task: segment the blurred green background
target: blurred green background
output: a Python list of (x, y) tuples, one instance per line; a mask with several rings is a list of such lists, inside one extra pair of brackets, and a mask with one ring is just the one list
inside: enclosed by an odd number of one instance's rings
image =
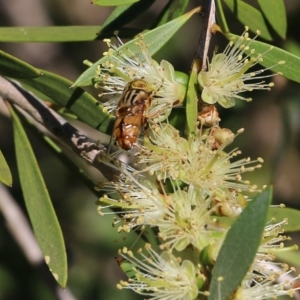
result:
[[(120, 234), (112, 227), (113, 215), (102, 217), (97, 214), (95, 202), (97, 198), (59, 161), (48, 150), (34, 135), (29, 134), (36, 155), (38, 160), (63, 231), (69, 259), (69, 276), (68, 287), (75, 297), (66, 299), (102, 300), (115, 299), (143, 299), (129, 291), (118, 291), (115, 286), (120, 279), (124, 278), (114, 258), (118, 251), (124, 244), (131, 245), (137, 237), (133, 236), (123, 241), (124, 236)], [(265, 161), (262, 169), (248, 175), (250, 180), (258, 185), (273, 184), (275, 188), (274, 203), (284, 203), (289, 206), (300, 209), (300, 86), (279, 76), (272, 77), (276, 85), (271, 92), (257, 92), (250, 96), (255, 100), (250, 103), (239, 102), (233, 109), (228, 110), (220, 109), (221, 125), (235, 131), (240, 128), (245, 128), (245, 132), (236, 139), (233, 146), (241, 148), (244, 156), (262, 157)], [(0, 0), (0, 26), (101, 25), (113, 8), (98, 7), (82, 0), (39, 1), (35, 0), (12, 1)], [(76, 43), (1, 43), (0, 49), (9, 53), (37, 67), (56, 73), (73, 81), (87, 68), (81, 62), (86, 59), (93, 62), (99, 59), (106, 48), (106, 44), (101, 41)], [(38, 270), (30, 265), (16, 242), (11, 235), (4, 218), (0, 215), (0, 300), (26, 299), (31, 300), (47, 300), (56, 299), (42, 279)], [(175, 69), (188, 73), (196, 49), (201, 28), (201, 20), (195, 15), (155, 57), (157, 60), (166, 59), (174, 65)], [(12, 125), (0, 103), (0, 147), (10, 166), (13, 176), (13, 186), (9, 191), (26, 214), (17, 172), (12, 137)], [(300, 56), (300, 42), (299, 27), (300, 1), (286, 1), (288, 28), (287, 40), (283, 41), (274, 33), (273, 44)], [(140, 15), (129, 26), (144, 29), (149, 28), (167, 1), (157, 1), (147, 12)], [(110, 139), (76, 121), (69, 121), (95, 139), (108, 142)], [(95, 182), (102, 180), (101, 174), (92, 169), (69, 151), (69, 155), (88, 172)], [(228, 22), (232, 33), (239, 34), (243, 33), (243, 26), (237, 22), (230, 12), (226, 10)], [(221, 52), (227, 42), (222, 36), (215, 36), (212, 43), (218, 45)], [(189, 10), (199, 5), (198, 1), (190, 1)], [(293, 235), (293, 243), (299, 244), (299, 235)], [(88, 91), (97, 96), (97, 91), (89, 87)], [(246, 1), (255, 5), (256, 1)]]

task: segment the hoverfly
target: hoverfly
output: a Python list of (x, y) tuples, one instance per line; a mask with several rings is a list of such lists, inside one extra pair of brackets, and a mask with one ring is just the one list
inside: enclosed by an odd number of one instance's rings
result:
[(122, 95), (119, 101), (118, 106), (116, 112), (116, 120), (114, 126), (114, 136), (118, 145), (124, 150), (128, 150), (132, 148), (136, 143), (141, 127), (144, 127), (147, 123), (147, 118), (146, 113), (151, 104), (152, 100), (153, 89), (151, 87), (148, 83), (141, 79), (137, 79), (130, 82), (126, 85)]

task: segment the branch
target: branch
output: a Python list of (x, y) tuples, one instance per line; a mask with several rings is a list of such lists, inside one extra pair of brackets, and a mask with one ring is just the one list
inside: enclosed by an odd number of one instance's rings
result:
[(200, 69), (206, 71), (207, 67), (207, 54), (209, 49), (210, 43), (211, 38), (213, 30), (213, 26), (216, 22), (215, 13), (216, 13), (215, 4), (215, 0), (204, 0), (203, 5), (203, 10), (201, 11), (203, 18), (202, 26), (201, 30), (200, 37), (198, 44), (198, 48), (196, 52), (195, 59), (200, 58), (202, 63), (202, 68)]
[(8, 80), (0, 76), (0, 97), (28, 113), (34, 120), (42, 125), (55, 136), (68, 146), (71, 147), (76, 154), (81, 157), (94, 167), (103, 173), (103, 174), (108, 180), (112, 180), (114, 176), (118, 173), (113, 167), (109, 167), (99, 160), (102, 157), (106, 157), (106, 153), (107, 151), (105, 147), (97, 142), (93, 141), (69, 123), (61, 116), (43, 103), (43, 101), (27, 91), (19, 84), (13, 81)]

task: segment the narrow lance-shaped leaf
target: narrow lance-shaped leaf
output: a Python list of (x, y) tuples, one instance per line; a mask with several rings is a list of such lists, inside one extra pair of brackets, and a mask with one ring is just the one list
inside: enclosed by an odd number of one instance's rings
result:
[[(144, 34), (143, 33), (143, 38), (148, 47), (150, 55), (152, 55), (158, 51), (162, 46), (166, 44), (169, 39), (179, 30), (190, 17), (196, 13), (199, 13), (200, 8), (196, 8), (191, 11), (180, 17), (163, 25)], [(75, 81), (74, 86), (82, 86), (91, 85), (94, 83), (94, 79), (98, 66), (102, 64), (110, 58), (104, 56), (90, 67)], [(140, 39), (136, 38), (125, 44), (118, 49), (124, 54), (126, 54), (131, 57), (133, 54), (139, 58), (140, 49), (136, 46), (136, 42)]]
[(181, 16), (184, 12), (187, 6), (189, 1), (187, 0), (172, 0), (174, 1), (169, 1), (164, 8), (162, 12), (158, 18), (159, 19), (159, 23), (156, 25), (158, 26), (162, 25), (169, 21)]
[(209, 300), (225, 300), (230, 299), (232, 295), (245, 276), (251, 265), (256, 254), (256, 252), (260, 244), (267, 218), (267, 214), (272, 196), (272, 189), (266, 189), (252, 200), (229, 230), (227, 234), (226, 238), (218, 255), (216, 263), (214, 267), (209, 291), (210, 293)]
[(1, 75), (10, 77), (18, 79), (25, 78), (34, 78), (40, 76), (41, 71), (37, 69), (23, 61), (5, 52), (1, 51), (0, 52), (0, 73)]
[(220, 26), (222, 32), (227, 33), (230, 31), (228, 27), (228, 26), (224, 11), (222, 4), (223, 1), (221, 0), (217, 0), (215, 1), (216, 11), (216, 17), (218, 21), (218, 26)]
[(237, 19), (245, 25), (249, 27), (251, 31), (256, 32), (258, 29), (261, 33), (261, 37), (262, 37), (267, 40), (271, 41), (273, 39), (272, 38), (267, 27), (265, 23), (265, 21), (261, 12), (243, 1), (239, 0), (224, 0), (224, 1), (232, 12), (236, 15)]
[(300, 57), (300, 44), (296, 41), (292, 39), (290, 39), (285, 42), (285, 50), (290, 53), (296, 56)]
[[(178, 107), (174, 107), (171, 112), (171, 113), (168, 118), (168, 122), (174, 127), (179, 130), (183, 130), (186, 126), (187, 121), (186, 120), (186, 115), (185, 108), (184, 106), (180, 106)], [(188, 85), (189, 80), (189, 76), (186, 74), (179, 71), (175, 71), (175, 80), (180, 83), (187, 87)], [(186, 98), (186, 95), (183, 97)]]
[(282, 0), (258, 0), (259, 5), (262, 10), (268, 21), (281, 38), (285, 39), (286, 35), (287, 25), (287, 19), (284, 1)]
[(111, 115), (103, 111), (103, 108), (99, 101), (91, 95), (80, 88), (70, 88), (72, 82), (58, 75), (42, 70), (42, 76), (31, 80), (22, 80), (27, 84), (33, 87), (49, 97), (54, 101), (65, 107), (77, 116), (82, 121), (101, 132), (110, 134), (112, 131), (114, 119)]
[(55, 26), (33, 27), (21, 27), (0, 27), (0, 41), (3, 42), (55, 42), (88, 41), (92, 41), (100, 37), (96, 34), (102, 26)]
[(300, 210), (290, 208), (272, 207), (269, 210), (268, 219), (274, 218), (275, 219), (280, 222), (281, 221), (285, 219), (288, 219), (288, 224), (284, 225), (283, 228), (285, 232), (292, 232), (299, 231), (300, 229), (300, 221), (299, 223), (300, 215)]
[[(146, 1), (141, 1), (134, 3), (127, 4), (116, 7), (103, 24), (99, 34), (108, 33), (108, 31), (112, 31), (118, 30), (124, 26), (126, 24), (130, 22), (136, 18), (142, 13), (150, 7), (155, 1), (156, 0), (148, 0)], [(135, 14), (138, 10), (139, 14)]]
[[(297, 266), (299, 266), (300, 258), (300, 252), (298, 251), (292, 251), (282, 252), (278, 251), (276, 254), (276, 259), (283, 261), (283, 262), (296, 267)], [(298, 250), (298, 248), (296, 245), (294, 250)]]
[[(275, 47), (271, 46), (268, 44), (254, 40), (251, 43), (251, 49), (255, 49), (255, 53), (253, 54), (250, 53), (251, 50), (245, 51), (247, 54), (257, 56), (257, 53), (264, 53), (263, 60), (259, 63), (265, 67), (272, 67), (271, 72), (279, 72), (286, 78), (300, 83), (300, 68), (298, 67), (300, 64), (300, 58), (282, 49)], [(229, 39), (234, 38), (233, 42), (239, 38), (239, 36), (232, 34), (228, 34), (225, 36)], [(279, 64), (277, 63), (284, 60), (285, 64)]]
[(93, 0), (92, 3), (101, 6), (118, 6), (122, 5), (127, 4), (138, 2), (140, 1), (138, 0)]
[(129, 278), (134, 279), (135, 277), (135, 272), (134, 267), (131, 263), (120, 257), (115, 258), (115, 259), (119, 266), (127, 276)]
[(56, 280), (62, 287), (66, 287), (67, 277), (67, 263), (66, 252), (62, 233), (45, 184), (37, 162), (28, 139), (20, 121), (15, 112), (10, 108), (11, 116), (12, 114), (14, 137), (17, 163), (21, 186), (26, 206), (34, 232), (42, 252), (52, 274)]
[(8, 186), (12, 186), (12, 176), (8, 165), (6, 161), (4, 156), (3, 155), (2, 151), (0, 151), (0, 182)]
[(188, 85), (188, 87), (186, 105), (186, 109), (187, 123), (189, 131), (190, 134), (195, 132), (197, 119), (198, 111), (198, 85), (199, 87), (198, 80), (198, 74), (201, 69), (201, 63), (199, 59), (195, 60), (194, 61), (191, 72)]

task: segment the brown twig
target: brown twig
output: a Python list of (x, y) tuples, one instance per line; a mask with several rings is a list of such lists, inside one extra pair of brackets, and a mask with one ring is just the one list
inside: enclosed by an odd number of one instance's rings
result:
[(65, 144), (72, 148), (75, 153), (101, 172), (108, 180), (112, 180), (117, 171), (103, 163), (100, 158), (106, 156), (106, 148), (102, 145), (92, 140), (77, 129), (64, 119), (64, 118), (47, 106), (35, 96), (27, 91), (20, 85), (13, 81), (0, 77), (0, 97), (26, 112), (37, 122), (44, 126), (49, 131), (58, 138)]
[(207, 55), (209, 48), (211, 38), (212, 34), (213, 25), (216, 23), (215, 12), (215, 1), (213, 0), (204, 0), (201, 12), (203, 17), (203, 20), (201, 32), (197, 50), (195, 55), (195, 59), (201, 59), (202, 65), (201, 70), (206, 70), (207, 68)]

